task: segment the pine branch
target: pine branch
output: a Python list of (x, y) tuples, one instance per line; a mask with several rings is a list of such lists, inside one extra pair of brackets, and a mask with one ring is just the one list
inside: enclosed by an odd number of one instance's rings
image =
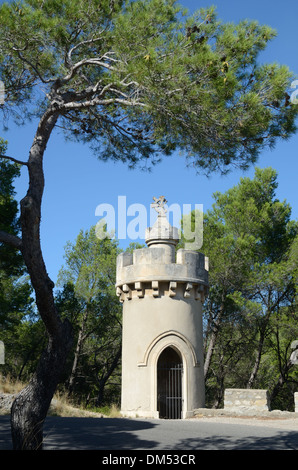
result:
[(1, 158), (7, 159), (15, 163), (22, 165), (28, 166), (28, 163), (14, 158), (14, 157), (9, 156), (5, 155), (0, 155), (0, 159)]
[(0, 243), (4, 243), (8, 244), (13, 247), (19, 249), (21, 249), (22, 245), (22, 240), (18, 237), (14, 235), (8, 233), (4, 231), (0, 230)]

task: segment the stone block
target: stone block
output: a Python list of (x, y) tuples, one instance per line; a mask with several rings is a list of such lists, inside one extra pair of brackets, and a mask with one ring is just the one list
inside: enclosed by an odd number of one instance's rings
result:
[(298, 412), (298, 392), (295, 392), (294, 395), (295, 411), (297, 414)]
[(269, 411), (269, 406), (268, 395), (267, 390), (255, 389), (226, 389), (224, 396), (224, 409), (232, 411), (244, 411), (248, 412)]

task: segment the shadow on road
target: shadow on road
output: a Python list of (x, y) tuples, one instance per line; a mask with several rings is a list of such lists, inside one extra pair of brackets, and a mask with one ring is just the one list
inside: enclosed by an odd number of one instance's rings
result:
[(238, 437), (232, 436), (216, 436), (206, 437), (203, 439), (189, 438), (182, 440), (176, 445), (175, 449), (188, 451), (205, 449), (208, 450), (298, 450), (298, 432), (283, 431), (278, 433), (273, 436), (260, 437), (255, 435)]
[(11, 439), (10, 416), (4, 415), (5, 416), (0, 416), (0, 449), (3, 450), (11, 449), (12, 448)]
[(148, 429), (154, 428), (155, 425), (149, 421), (135, 420), (120, 418), (60, 418), (48, 417), (44, 427), (44, 449), (75, 449), (79, 450), (88, 449), (104, 450), (123, 449), (151, 449), (157, 446), (157, 442), (140, 438), (139, 434)]
[[(47, 417), (44, 427), (44, 450), (143, 450), (147, 451), (158, 450), (165, 450), (193, 452), (197, 450), (298, 450), (298, 430), (284, 430), (276, 428), (256, 427), (245, 425), (236, 425), (220, 423), (204, 423), (197, 420), (150, 420), (115, 418), (73, 418)], [(10, 430), (10, 416), (0, 416), (0, 450), (12, 449)]]
[[(156, 441), (143, 439), (137, 435), (147, 429), (154, 428), (155, 425), (149, 421), (109, 418), (74, 418), (48, 417), (45, 422), (44, 427), (44, 450), (87, 450), (140, 449), (154, 449), (158, 444)], [(8, 450), (12, 449), (10, 422), (10, 416), (0, 416), (0, 450)]]

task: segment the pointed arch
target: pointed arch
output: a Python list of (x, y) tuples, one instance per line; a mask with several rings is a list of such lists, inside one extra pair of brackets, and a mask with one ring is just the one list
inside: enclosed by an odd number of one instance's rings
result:
[(181, 355), (187, 361), (189, 365), (191, 364), (195, 367), (200, 365), (193, 347), (189, 340), (183, 335), (177, 331), (173, 330), (169, 330), (159, 335), (150, 343), (146, 349), (143, 357), (143, 361), (138, 363), (138, 367), (146, 367), (150, 360), (150, 356), (153, 355), (155, 356), (160, 354), (165, 347), (171, 346), (175, 349), (176, 348)]

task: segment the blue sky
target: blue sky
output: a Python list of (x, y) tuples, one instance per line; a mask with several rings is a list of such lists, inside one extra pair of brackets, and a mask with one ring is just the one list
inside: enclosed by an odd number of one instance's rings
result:
[[(216, 191), (225, 191), (239, 182), (240, 176), (254, 177), (254, 167), (246, 172), (234, 171), (226, 177), (215, 175), (208, 179), (204, 176), (195, 174), (193, 170), (186, 167), (184, 158), (179, 156), (167, 157), (149, 173), (136, 170), (128, 170), (124, 163), (105, 163), (96, 159), (87, 146), (64, 142), (63, 137), (55, 132), (48, 145), (45, 157), (45, 179), (46, 183), (42, 209), (41, 239), (45, 261), (50, 276), (55, 283), (58, 272), (63, 263), (64, 247), (67, 241), (74, 241), (81, 228), (87, 230), (100, 219), (94, 215), (97, 205), (104, 203), (112, 204), (117, 212), (118, 196), (126, 196), (127, 206), (136, 203), (145, 205), (149, 209), (153, 196), (165, 195), (169, 203), (187, 204), (203, 204), (204, 211), (208, 210), (213, 203), (212, 194)], [(272, 1), (266, 0), (239, 1), (235, 0), (199, 1), (183, 0), (179, 2), (191, 11), (201, 7), (206, 7), (213, 4), (217, 6), (218, 17), (224, 21), (235, 22), (245, 18), (258, 20), (262, 24), (268, 24), (277, 30), (278, 34), (277, 38), (271, 42), (260, 58), (264, 62), (278, 62), (287, 65), (298, 76), (298, 43), (297, 38), (298, 4), (297, 0)], [(279, 186), (277, 193), (278, 198), (289, 202), (292, 208), (292, 219), (298, 219), (298, 200), (297, 196), (298, 176), (298, 162), (297, 157), (298, 135), (287, 141), (280, 142), (273, 151), (266, 151), (260, 157), (257, 166), (263, 168), (270, 166), (277, 170)], [(15, 127), (11, 121), (9, 131), (0, 134), (9, 141), (7, 154), (19, 159), (26, 159), (34, 136), (35, 126)], [(21, 177), (16, 182), (17, 199), (20, 200), (26, 193), (28, 178), (24, 167)], [(125, 247), (129, 240), (119, 245)]]

